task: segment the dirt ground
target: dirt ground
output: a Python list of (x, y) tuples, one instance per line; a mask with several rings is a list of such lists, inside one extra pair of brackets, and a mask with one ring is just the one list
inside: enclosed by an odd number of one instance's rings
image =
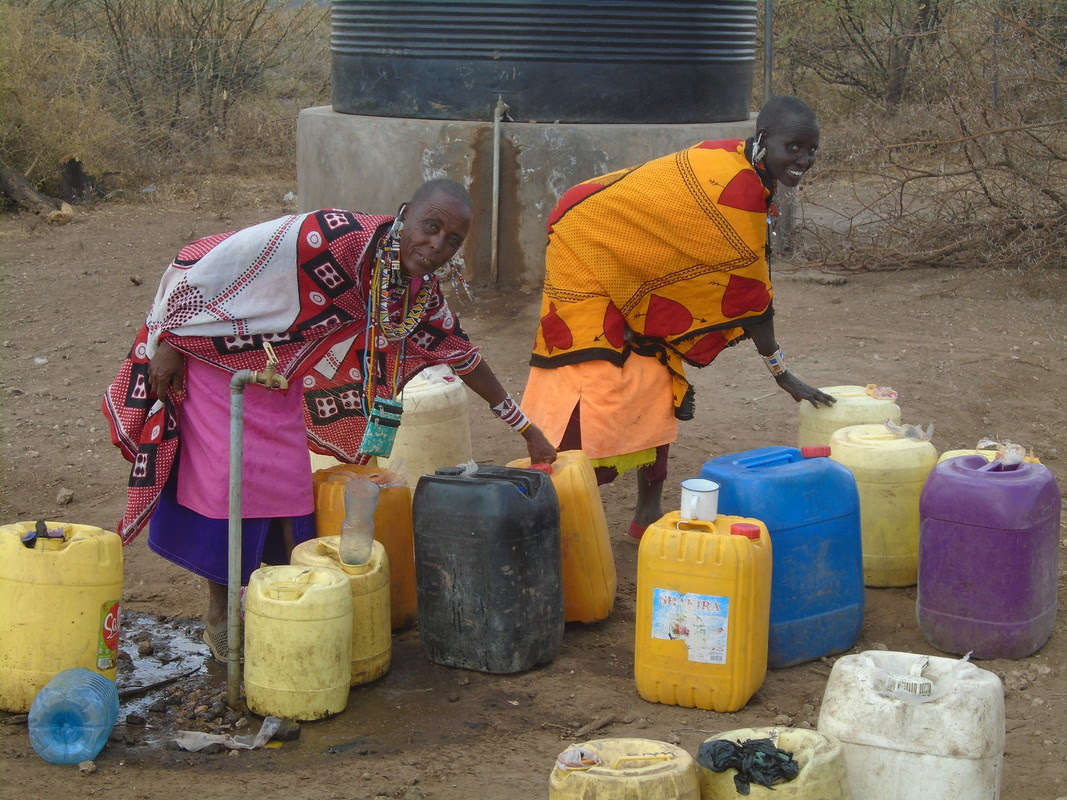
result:
[[(424, 656), (416, 628), (395, 634), (391, 670), (382, 680), (353, 690), (346, 711), (330, 720), (303, 724), (300, 737), (279, 747), (209, 754), (180, 751), (169, 743), (175, 729), (210, 730), (202, 718), (180, 719), (174, 696), (216, 698), (226, 683), (225, 667), (205, 663), (199, 633), (205, 603), (200, 581), (148, 551), (144, 535), (125, 550), (123, 651), (129, 656), (119, 686), (138, 685), (140, 668), (159, 678), (194, 670), (179, 682), (123, 703), (119, 726), (90, 774), (45, 763), (30, 748), (25, 724), (1, 717), (0, 798), (21, 797), (30, 787), (37, 797), (149, 798), (238, 797), (251, 790), (290, 800), (367, 797), (523, 800), (544, 796), (555, 756), (572, 742), (601, 737), (638, 737), (678, 743), (692, 753), (715, 731), (774, 724), (814, 727), (833, 658), (769, 672), (760, 692), (741, 710), (729, 715), (646, 702), (636, 692), (633, 676), (636, 550), (624, 537), (635, 497), (630, 479), (602, 490), (620, 578), (612, 616), (596, 625), (569, 624), (558, 657), (541, 668), (515, 675), (494, 675), (435, 666)], [(69, 225), (52, 227), (30, 217), (0, 217), (0, 422), (2, 429), (0, 523), (46, 518), (113, 528), (121, 512), (128, 466), (110, 444), (99, 403), (153, 297), (159, 274), (177, 248), (193, 237), (240, 227), (283, 213), (281, 205), (229, 212), (194, 201), (157, 201), (134, 205), (101, 205), (81, 210)], [(979, 437), (993, 436), (1030, 446), (1063, 484), (1067, 465), (1067, 364), (1067, 272), (1019, 273), (920, 271), (853, 275), (838, 286), (783, 262), (776, 279), (779, 338), (795, 371), (815, 386), (880, 383), (898, 389), (905, 422), (936, 426), (933, 441), (938, 450), (974, 447)], [(711, 456), (797, 441), (797, 407), (775, 384), (749, 344), (741, 344), (695, 375), (698, 410), (671, 451), (667, 507), (678, 502), (677, 484)], [(1007, 735), (1002, 797), (1050, 799), (1067, 795), (1066, 618), (1061, 612), (1050, 641), (1031, 658), (980, 662), (1005, 680)], [(521, 392), (537, 314), (538, 294), (482, 294), (477, 304), (453, 302), (467, 328), (512, 393)], [(867, 589), (867, 614), (855, 652), (876, 648), (937, 654), (917, 630), (913, 589)], [(494, 419), (480, 401), (470, 404), (475, 459), (498, 464), (525, 455), (521, 440)]]

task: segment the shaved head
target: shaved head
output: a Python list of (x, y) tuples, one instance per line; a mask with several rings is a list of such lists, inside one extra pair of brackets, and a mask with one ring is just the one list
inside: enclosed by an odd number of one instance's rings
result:
[(794, 120), (813, 123), (817, 123), (814, 111), (802, 100), (792, 95), (778, 95), (772, 97), (764, 103), (757, 117), (756, 126), (757, 130), (772, 132), (779, 130), (787, 123)]

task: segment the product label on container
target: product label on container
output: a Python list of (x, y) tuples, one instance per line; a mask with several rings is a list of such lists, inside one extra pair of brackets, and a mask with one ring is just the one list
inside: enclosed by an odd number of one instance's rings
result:
[(730, 598), (721, 596), (685, 593), (654, 587), (651, 632), (654, 639), (683, 640), (688, 648), (688, 661), (716, 664), (726, 664), (728, 649), (728, 615)]
[(103, 670), (114, 668), (116, 665), (119, 640), (120, 620), (120, 605), (119, 601), (104, 603), (101, 608), (101, 621), (98, 642), (97, 659), (96, 664), (98, 669)]

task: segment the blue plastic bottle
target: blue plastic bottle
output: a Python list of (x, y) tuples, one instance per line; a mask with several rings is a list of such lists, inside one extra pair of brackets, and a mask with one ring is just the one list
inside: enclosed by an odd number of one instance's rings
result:
[[(773, 548), (768, 667), (786, 667), (850, 649), (861, 632), (865, 605), (858, 491), (854, 477), (846, 467), (826, 457), (807, 457), (796, 447), (769, 446), (706, 461), (699, 476), (720, 483), (718, 513), (760, 519), (768, 529)], [(826, 456), (828, 448), (805, 448), (805, 453)]]
[(119, 704), (117, 687), (114, 681), (98, 673), (80, 667), (64, 670), (53, 677), (38, 693), (29, 711), (28, 722), (30, 742), (36, 753), (47, 761), (58, 764), (75, 764), (94, 759), (104, 747), (117, 719)]

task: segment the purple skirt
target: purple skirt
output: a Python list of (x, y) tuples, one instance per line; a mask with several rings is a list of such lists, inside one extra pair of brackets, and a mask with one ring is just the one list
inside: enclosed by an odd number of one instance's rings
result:
[[(229, 521), (205, 517), (176, 502), (176, 473), (167, 483), (149, 523), (148, 546), (153, 552), (182, 567), (215, 583), (228, 584)], [(280, 519), (249, 518), (242, 521), (242, 547), (241, 584), (247, 585), (251, 573), (263, 564), (289, 564)], [(316, 529), (314, 513), (292, 518), (293, 546), (316, 536)]]

